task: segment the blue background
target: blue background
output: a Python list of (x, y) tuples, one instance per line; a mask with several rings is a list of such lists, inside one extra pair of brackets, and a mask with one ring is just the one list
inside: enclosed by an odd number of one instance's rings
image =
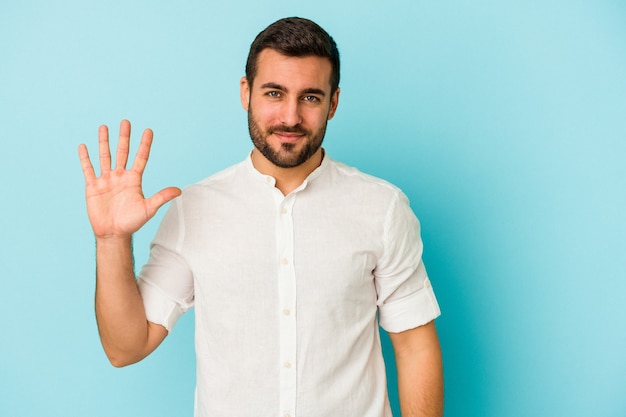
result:
[[(249, 44), (258, 32), (277, 18), (296, 14), (314, 19), (337, 39), (343, 59), (342, 92), (338, 114), (329, 126), (325, 145), (331, 156), (399, 185), (406, 193), (423, 225), (424, 257), (444, 313), (438, 321), (445, 363), (447, 417), (626, 416), (626, 5), (620, 0), (542, 1), (272, 1), (1, 1), (0, 6), (0, 199), (0, 416), (192, 416), (194, 380), (193, 315), (186, 315), (157, 352), (140, 364), (117, 370), (109, 365), (99, 344), (93, 310), (94, 244), (84, 207), (83, 180), (75, 148), (84, 141), (95, 151), (98, 125), (107, 123), (115, 134), (122, 117), (132, 120), (135, 140), (146, 126), (155, 130), (154, 154), (146, 172), (145, 189), (150, 194), (165, 186), (190, 184), (242, 159), (250, 149), (245, 113), (240, 106), (237, 90)], [(137, 265), (144, 262), (161, 213), (135, 239)], [(396, 411), (394, 383), (389, 382)]]

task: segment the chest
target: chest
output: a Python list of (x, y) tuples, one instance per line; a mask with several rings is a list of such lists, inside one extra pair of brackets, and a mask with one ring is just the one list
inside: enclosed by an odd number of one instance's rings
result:
[(299, 196), (285, 199), (243, 199), (215, 204), (215, 200), (208, 203), (196, 214), (198, 218), (188, 220), (185, 243), (185, 253), (194, 275), (196, 298), (209, 294), (219, 293), (221, 298), (248, 304), (262, 299), (271, 305), (287, 299), (297, 300), (298, 307), (323, 307), (331, 310), (351, 305), (360, 306), (374, 303), (376, 297), (373, 279), (373, 271), (382, 250), (382, 226), (381, 215), (362, 205), (351, 204), (347, 201), (326, 200), (322, 203)]

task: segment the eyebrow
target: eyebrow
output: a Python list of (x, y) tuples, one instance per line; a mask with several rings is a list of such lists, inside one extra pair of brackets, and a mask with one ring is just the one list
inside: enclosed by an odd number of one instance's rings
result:
[[(287, 88), (279, 84), (271, 82), (261, 85), (262, 90), (263, 89), (274, 89), (282, 91), (287, 91)], [(316, 94), (322, 96), (326, 96), (326, 92), (322, 90), (317, 88), (308, 88), (303, 90), (301, 93), (304, 94)]]

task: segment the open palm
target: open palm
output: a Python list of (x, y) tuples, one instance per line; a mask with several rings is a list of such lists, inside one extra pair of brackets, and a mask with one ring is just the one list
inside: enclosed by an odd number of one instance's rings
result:
[(150, 198), (145, 198), (142, 189), (142, 176), (149, 157), (153, 134), (149, 128), (144, 131), (132, 168), (126, 169), (128, 159), (130, 139), (130, 123), (125, 119), (120, 126), (120, 132), (116, 155), (116, 164), (115, 169), (111, 169), (111, 155), (109, 145), (108, 130), (106, 126), (101, 126), (98, 133), (99, 139), (99, 153), (101, 176), (97, 177), (90, 159), (87, 148), (84, 144), (79, 146), (79, 155), (83, 172), (86, 182), (86, 198), (88, 215), (95, 235), (99, 238), (120, 237), (128, 237), (141, 228), (157, 211), (161, 206), (181, 194), (181, 190), (175, 187), (169, 187), (160, 191)]

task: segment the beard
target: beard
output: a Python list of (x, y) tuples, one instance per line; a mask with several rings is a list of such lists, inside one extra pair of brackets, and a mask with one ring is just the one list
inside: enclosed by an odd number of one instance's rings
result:
[[(277, 126), (270, 126), (264, 130), (259, 125), (255, 120), (253, 111), (251, 106), (249, 106), (248, 113), (248, 126), (251, 139), (255, 147), (260, 151), (263, 156), (273, 164), (281, 168), (294, 168), (308, 161), (321, 147), (325, 134), (327, 122), (320, 128), (314, 132), (304, 128), (300, 124), (292, 126), (279, 125)], [(299, 143), (281, 143), (279, 149), (274, 149), (268, 141), (268, 137), (275, 132), (282, 133), (296, 133), (304, 136), (298, 142), (304, 140), (305, 142), (299, 151), (296, 148)]]

